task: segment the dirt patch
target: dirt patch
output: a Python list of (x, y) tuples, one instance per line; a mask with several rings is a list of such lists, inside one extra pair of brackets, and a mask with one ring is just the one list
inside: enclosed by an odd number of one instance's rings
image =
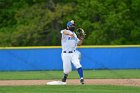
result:
[[(85, 79), (85, 85), (117, 85), (132, 86), (139, 86), (140, 88), (140, 79)], [(0, 86), (15, 86), (30, 85), (46, 85), (46, 83), (52, 81), (56, 81), (54, 80), (0, 80)], [(80, 85), (80, 83), (79, 79), (68, 79), (67, 82), (68, 85)]]

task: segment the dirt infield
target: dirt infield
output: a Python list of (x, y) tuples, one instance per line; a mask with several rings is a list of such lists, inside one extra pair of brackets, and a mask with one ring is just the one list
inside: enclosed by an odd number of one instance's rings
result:
[[(117, 85), (132, 86), (139, 86), (140, 88), (140, 79), (85, 79), (85, 85)], [(0, 86), (15, 86), (30, 85), (46, 85), (46, 83), (52, 81), (57, 81), (55, 80), (0, 80)], [(79, 80), (80, 79), (68, 79), (67, 82), (68, 85), (80, 85)]]

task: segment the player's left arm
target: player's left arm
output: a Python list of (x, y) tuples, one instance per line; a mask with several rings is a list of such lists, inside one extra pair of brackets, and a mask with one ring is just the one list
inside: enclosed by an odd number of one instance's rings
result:
[(83, 38), (81, 39), (80, 40), (77, 45), (79, 46), (82, 45), (84, 39)]
[(76, 31), (76, 36), (77, 34), (78, 41), (77, 45), (79, 46), (82, 45), (84, 39), (86, 34), (85, 35), (85, 31), (81, 28), (78, 28)]

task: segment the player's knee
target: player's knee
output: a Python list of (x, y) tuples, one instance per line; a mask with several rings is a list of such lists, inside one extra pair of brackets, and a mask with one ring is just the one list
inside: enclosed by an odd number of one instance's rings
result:
[(65, 74), (69, 74), (71, 71), (72, 70), (68, 70), (64, 71)]
[(79, 65), (74, 66), (77, 68), (75, 69), (77, 69), (82, 67), (80, 63)]

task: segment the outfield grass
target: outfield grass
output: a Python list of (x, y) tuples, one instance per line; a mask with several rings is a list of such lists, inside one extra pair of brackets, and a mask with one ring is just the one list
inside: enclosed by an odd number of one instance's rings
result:
[[(26, 80), (39, 79), (37, 80), (46, 79), (61, 79), (62, 75), (63, 75), (63, 71), (23, 71), (3, 72), (1, 70), (0, 75), (0, 80), (19, 80), (26, 79), (24, 80), (28, 79)], [(103, 79), (107, 78), (105, 79), (114, 78), (140, 78), (140, 69), (138, 70), (84, 70), (84, 74), (85, 78), (89, 79), (93, 78), (94, 80), (95, 78), (98, 79), (105, 78)], [(69, 79), (74, 79), (79, 78), (78, 73), (77, 75), (77, 71), (72, 71), (69, 75)]]
[(0, 93), (140, 93), (140, 88), (138, 87), (134, 87), (122, 86), (118, 86), (102, 85), (68, 85), (66, 86), (1, 86), (0, 89)]

